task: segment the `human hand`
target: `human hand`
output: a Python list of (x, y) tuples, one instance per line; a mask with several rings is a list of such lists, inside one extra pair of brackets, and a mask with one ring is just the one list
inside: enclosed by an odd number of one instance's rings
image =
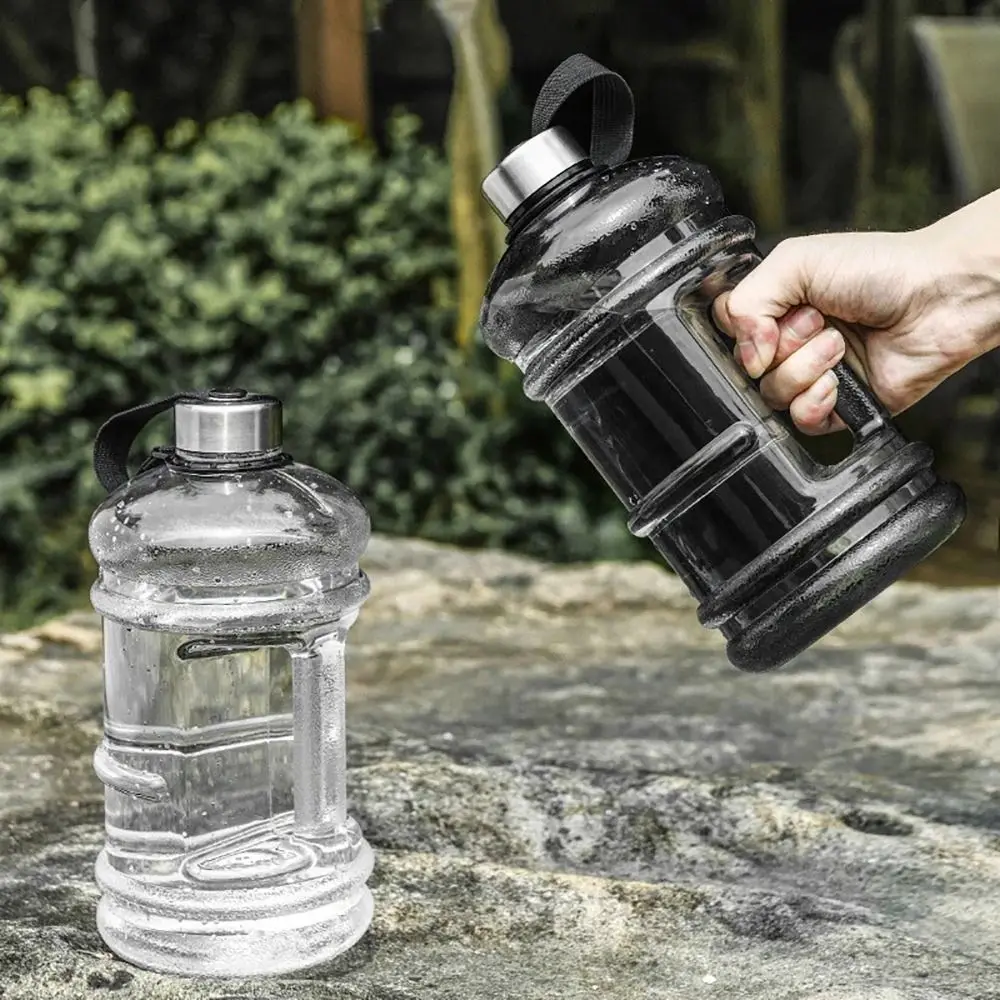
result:
[[(716, 298), (713, 309), (717, 324), (738, 342), (737, 355), (752, 378), (759, 378), (763, 399), (776, 410), (788, 409), (793, 422), (806, 434), (824, 434), (844, 427), (835, 413), (837, 383), (832, 368), (846, 356), (893, 415), (907, 409), (961, 367), (1000, 343), (1000, 255), (984, 245), (984, 227), (999, 220), (970, 215), (975, 203), (925, 229), (904, 233), (849, 233), (800, 237), (785, 240), (731, 291)], [(1000, 216), (1000, 192), (992, 196), (992, 213)], [(825, 316), (840, 320), (847, 335), (831, 326)]]

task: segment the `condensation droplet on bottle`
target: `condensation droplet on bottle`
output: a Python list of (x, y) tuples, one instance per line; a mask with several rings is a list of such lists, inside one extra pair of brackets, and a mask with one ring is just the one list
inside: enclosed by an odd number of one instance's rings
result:
[[(128, 602), (138, 641), (120, 654), (130, 670), (111, 663), (107, 678), (113, 707), (139, 720), (145, 734), (142, 770), (165, 781), (164, 801), (148, 805), (143, 799), (125, 814), (110, 804), (129, 826), (130, 849), (140, 861), (127, 880), (142, 901), (159, 891), (164, 878), (140, 869), (147, 856), (156, 865), (159, 831), (172, 838), (211, 817), (213, 841), (263, 821), (245, 848), (226, 849), (200, 863), (180, 870), (177, 879), (193, 876), (167, 923), (181, 928), (162, 931), (170, 947), (183, 934), (185, 944), (193, 939), (217, 963), (214, 935), (255, 932), (257, 916), (245, 899), (259, 880), (288, 888), (288, 914), (309, 916), (312, 898), (297, 894), (315, 875), (326, 884), (353, 888), (357, 880), (350, 858), (339, 856), (341, 836), (330, 836), (330, 849), (300, 848), (293, 815), (287, 825), (273, 825), (271, 788), (285, 797), (286, 789), (321, 806), (327, 788), (289, 788), (290, 775), (274, 773), (272, 750), (284, 754), (289, 730), (270, 726), (270, 690), (291, 695), (292, 665), (273, 658), (263, 642), (255, 652), (252, 643), (190, 642), (201, 635), (280, 635), (294, 649), (308, 649), (317, 610), (308, 597), (316, 575), (342, 571), (337, 549), (343, 533), (368, 524), (351, 495), (341, 494), (335, 481), (313, 479), (300, 467), (287, 474), (196, 477), (178, 487), (172, 469), (161, 484), (129, 503), (102, 524), (102, 578), (110, 582), (116, 563), (130, 583)], [(189, 725), (210, 727), (220, 738), (212, 743), (213, 767), (187, 767), (178, 783), (175, 755), (190, 747), (171, 734)], [(316, 657), (337, 684), (344, 668), (337, 648), (319, 649)], [(341, 768), (343, 732), (322, 747), (323, 765)], [(244, 668), (255, 675), (253, 689), (213, 680), (220, 671), (226, 679)], [(301, 722), (288, 713), (291, 731), (313, 738), (309, 712)], [(123, 538), (123, 557), (107, 552), (107, 527)], [(207, 908), (225, 905), (231, 928), (205, 916)], [(131, 560), (124, 558), (134, 546), (133, 533), (144, 516), (143, 543)], [(304, 488), (325, 494), (312, 500), (315, 512), (301, 501)], [(230, 730), (228, 719), (244, 719), (255, 726)], [(351, 836), (352, 856), (365, 844), (359, 833)], [(248, 759), (245, 740), (252, 731), (256, 746)], [(217, 892), (211, 877), (219, 873), (228, 877)], [(307, 513), (312, 526), (294, 538)], [(295, 865), (285, 877), (285, 859), (293, 853)], [(343, 591), (345, 607), (357, 598), (352, 590)], [(187, 698), (192, 682), (199, 685), (194, 703)], [(331, 618), (341, 594), (328, 598)], [(234, 499), (233, 481), (246, 499)], [(310, 607), (310, 620), (303, 620), (301, 607)], [(195, 660), (196, 679), (186, 661)], [(240, 539), (239, 526), (252, 531)], [(201, 970), (189, 959), (192, 975)], [(238, 953), (229, 966), (246, 959)], [(317, 692), (328, 682), (317, 678)], [(190, 561), (205, 557), (205, 567)]]

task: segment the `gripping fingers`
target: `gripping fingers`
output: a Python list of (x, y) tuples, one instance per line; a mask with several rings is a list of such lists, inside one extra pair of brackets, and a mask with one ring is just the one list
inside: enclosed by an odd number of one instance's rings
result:
[(785, 315), (778, 323), (778, 342), (770, 368), (779, 365), (800, 349), (809, 341), (821, 333), (826, 325), (826, 321), (821, 313), (813, 307), (806, 305), (797, 307)]
[(820, 435), (845, 428), (844, 424), (834, 412), (837, 400), (838, 381), (834, 372), (828, 369), (818, 380), (792, 400), (789, 409), (789, 414), (797, 427), (806, 435)]
[(719, 327), (738, 342), (733, 354), (753, 378), (761, 377), (759, 385), (763, 400), (775, 410), (788, 410), (793, 421), (806, 434), (817, 435), (843, 429), (845, 425), (834, 412), (837, 399), (837, 380), (831, 369), (844, 357), (846, 348), (844, 337), (838, 330), (828, 327), (822, 313), (807, 304), (793, 308), (777, 321), (765, 317), (751, 322), (744, 317), (736, 321), (728, 307), (728, 293), (723, 293), (713, 304), (714, 319)]
[(842, 335), (836, 329), (826, 328), (823, 332), (804, 343), (790, 354), (761, 380), (760, 389), (765, 402), (774, 409), (786, 409), (797, 396), (806, 391), (841, 360), (845, 351), (845, 343)]
[(726, 292), (717, 297), (713, 304), (713, 317), (718, 327), (737, 341), (736, 358), (753, 378), (760, 378), (766, 370), (780, 364), (822, 330), (826, 324), (823, 316), (816, 308), (806, 305), (796, 306), (778, 320), (766, 316), (733, 318), (728, 307), (730, 293)]

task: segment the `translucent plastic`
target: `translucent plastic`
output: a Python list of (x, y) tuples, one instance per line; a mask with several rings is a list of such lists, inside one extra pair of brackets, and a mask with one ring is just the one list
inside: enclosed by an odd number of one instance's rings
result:
[(961, 491), (937, 478), (928, 447), (905, 441), (865, 385), (852, 373), (842, 372), (838, 405), (853, 432), (850, 456), (831, 467), (815, 461), (793, 436), (786, 414), (774, 414), (733, 354), (735, 344), (711, 320), (712, 302), (760, 261), (750, 220), (729, 214), (716, 181), (703, 167), (676, 157), (660, 157), (587, 172), (522, 207), (509, 235), (508, 248), (492, 275), (480, 317), (485, 344), (522, 370), (526, 396), (549, 406), (626, 507), (632, 532), (650, 541), (698, 599), (700, 620), (726, 635), (730, 660), (748, 670), (772, 669), (803, 650), (952, 535), (965, 513)]
[[(830, 467), (819, 463), (793, 438), (786, 421), (767, 407), (726, 344), (708, 320), (709, 301), (696, 283), (674, 296), (662, 296), (626, 318), (612, 316), (611, 323), (628, 329), (619, 347), (598, 367), (553, 395), (551, 408), (632, 514), (630, 526), (647, 538), (684, 579), (694, 597), (705, 598), (784, 538), (794, 527), (862, 481), (898, 447), (898, 436), (890, 425), (874, 426), (847, 461)], [(765, 604), (775, 603), (904, 506), (929, 484), (927, 474), (910, 481), (885, 500), (875, 517), (850, 524), (762, 595)], [(751, 620), (762, 606), (754, 601), (739, 609), (732, 625)]]
[[(540, 255), (527, 283), (518, 275), (497, 286), (487, 311), (486, 334), (515, 352), (512, 359), (524, 372), (527, 395), (546, 402), (632, 514), (632, 530), (649, 538), (698, 598), (704, 598), (820, 508), (858, 482), (901, 443), (892, 424), (875, 422), (848, 460), (832, 468), (816, 462), (794, 438), (785, 419), (771, 410), (732, 353), (734, 345), (710, 321), (711, 300), (755, 260), (750, 222), (729, 216), (687, 195), (691, 215), (650, 231), (647, 238), (612, 244), (613, 230), (597, 231), (592, 212), (578, 222), (586, 228), (577, 236), (571, 220), (587, 203), (566, 199), (557, 239), (528, 228), (520, 237)], [(600, 182), (608, 216), (643, 218), (643, 199), (674, 182), (675, 160), (649, 161), (649, 175), (636, 174), (632, 164)], [(772, 586), (765, 598), (772, 604), (913, 497), (900, 493), (883, 506), (874, 522), (853, 526)], [(581, 267), (586, 272), (587, 254), (599, 257), (602, 242), (622, 257), (604, 261), (600, 274), (589, 273), (594, 302), (581, 295)], [(518, 343), (506, 336), (506, 307), (514, 314), (516, 300)], [(696, 184), (705, 180), (685, 167), (676, 183)], [(749, 604), (734, 618), (733, 627), (759, 609)], [(537, 332), (526, 341), (523, 334), (537, 323)], [(537, 282), (537, 301), (526, 291)], [(592, 243), (574, 247), (574, 237)]]
[(94, 513), (90, 542), (101, 571), (92, 599), (105, 618), (105, 738), (95, 754), (95, 768), (106, 787), (106, 843), (97, 863), (99, 931), (112, 950), (135, 965), (179, 974), (233, 976), (285, 973), (332, 958), (355, 943), (371, 923), (372, 899), (366, 884), (374, 858), (358, 827), (346, 814), (345, 639), (369, 587), (357, 564), (369, 534), (367, 514), (349, 489), (314, 470), (294, 465), (223, 470), (208, 467), (163, 465), (134, 480)]

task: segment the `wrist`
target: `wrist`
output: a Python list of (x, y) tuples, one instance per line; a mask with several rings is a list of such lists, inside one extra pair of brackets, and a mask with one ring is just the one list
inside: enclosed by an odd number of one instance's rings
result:
[(936, 311), (940, 312), (943, 326), (949, 329), (954, 345), (971, 360), (1000, 346), (1000, 190), (971, 204), (912, 235), (919, 241), (928, 286), (927, 295), (935, 300)]

